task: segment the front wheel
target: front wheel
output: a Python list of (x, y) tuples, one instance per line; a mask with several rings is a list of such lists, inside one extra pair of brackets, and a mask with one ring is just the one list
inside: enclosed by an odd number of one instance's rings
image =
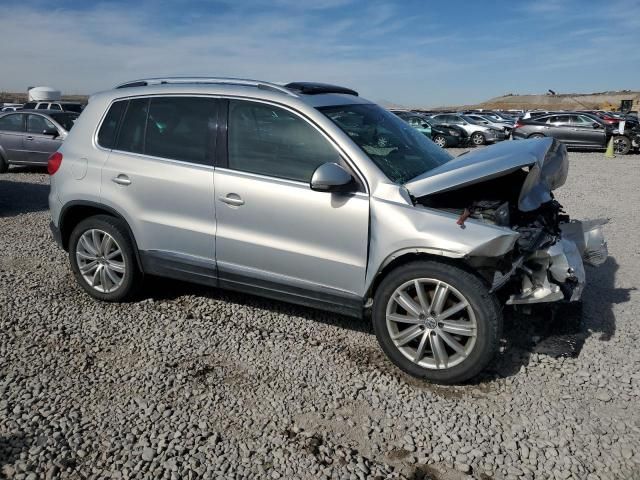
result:
[(482, 371), (497, 352), (499, 339), (502, 328), (502, 315), (497, 301), (479, 278), (466, 271), (447, 264), (431, 261), (420, 261), (402, 266), (391, 272), (381, 283), (375, 294), (372, 319), (375, 332), (380, 346), (393, 363), (408, 374), (436, 383), (449, 384), (463, 382), (475, 376)]
[(437, 145), (442, 148), (445, 148), (447, 143), (446, 138), (442, 135), (437, 135), (433, 138), (433, 142)]
[(613, 141), (614, 151), (617, 154), (621, 155), (625, 155), (629, 153), (631, 149), (631, 141), (628, 137), (624, 136), (616, 136)]
[(119, 219), (105, 215), (99, 215), (82, 220), (72, 232), (69, 242), (69, 254), (71, 266), (78, 282), (91, 296), (100, 300), (116, 302), (124, 300), (132, 296), (138, 288), (140, 283), (140, 273), (137, 266), (133, 243), (128, 234), (125, 224)]
[(486, 141), (485, 136), (481, 133), (480, 132), (476, 132), (472, 134), (471, 139), (472, 143), (477, 146), (485, 145)]

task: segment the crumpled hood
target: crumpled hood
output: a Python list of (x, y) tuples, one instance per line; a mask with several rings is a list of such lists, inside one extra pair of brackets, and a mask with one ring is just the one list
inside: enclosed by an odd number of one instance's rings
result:
[(545, 138), (527, 140), (507, 141), (468, 153), (454, 159), (407, 182), (405, 186), (412, 196), (416, 198), (453, 190), (506, 175), (524, 167), (530, 168), (519, 195), (518, 208), (522, 211), (531, 211), (537, 209), (542, 204), (551, 200), (551, 191), (563, 185), (566, 180), (568, 172), (568, 159), (566, 147), (555, 139)]

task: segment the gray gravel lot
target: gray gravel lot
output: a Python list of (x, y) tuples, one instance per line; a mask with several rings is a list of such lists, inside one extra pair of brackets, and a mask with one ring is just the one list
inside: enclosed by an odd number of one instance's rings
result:
[(556, 195), (575, 218), (611, 217), (607, 230), (611, 257), (600, 269), (589, 269), (582, 316), (573, 311), (513, 316), (506, 327), (503, 353), (474, 384), (438, 388), (403, 375), (382, 356), (369, 325), (349, 318), (246, 296), (161, 279), (150, 281), (141, 300), (123, 305), (99, 303), (84, 294), (74, 281), (65, 254), (55, 246), (48, 229), (48, 176), (38, 169), (14, 169), (0, 177), (0, 477), (33, 480), (37, 478), (316, 478), (499, 479), (640, 479), (640, 364), (638, 320), (640, 313), (640, 219), (640, 155), (606, 159), (602, 153), (571, 153), (570, 179)]

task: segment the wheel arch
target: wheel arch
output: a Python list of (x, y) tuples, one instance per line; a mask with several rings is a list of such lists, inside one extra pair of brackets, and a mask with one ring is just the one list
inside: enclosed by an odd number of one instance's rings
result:
[(380, 284), (389, 273), (403, 265), (417, 261), (435, 261), (443, 264), (457, 267), (477, 277), (490, 287), (490, 283), (487, 278), (483, 277), (477, 269), (470, 265), (464, 257), (452, 256), (447, 256), (422, 249), (414, 248), (397, 252), (387, 257), (381, 264), (366, 291), (365, 298), (367, 301), (373, 298), (377, 289)]
[(107, 215), (118, 219), (123, 222), (134, 247), (134, 254), (139, 268), (142, 272), (142, 265), (136, 240), (130, 227), (123, 215), (113, 208), (102, 204), (88, 201), (72, 201), (65, 205), (61, 211), (59, 225), (62, 246), (67, 252), (69, 248), (69, 239), (74, 228), (82, 221), (87, 218), (98, 215)]

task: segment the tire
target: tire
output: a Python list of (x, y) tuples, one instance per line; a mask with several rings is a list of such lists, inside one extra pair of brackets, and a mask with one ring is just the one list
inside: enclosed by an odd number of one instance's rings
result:
[(613, 140), (614, 146), (614, 153), (621, 155), (626, 155), (630, 152), (631, 148), (631, 140), (625, 136), (621, 135), (619, 136), (615, 136)]
[(533, 133), (535, 134), (532, 134), (527, 138), (532, 139), (544, 138), (545, 137), (543, 134), (537, 133)]
[[(142, 277), (137, 265), (134, 245), (122, 220), (106, 215), (97, 215), (83, 220), (76, 226), (71, 234), (69, 242), (69, 255), (71, 266), (77, 281), (87, 293), (99, 300), (111, 302), (119, 302), (133, 297), (140, 286)], [(91, 279), (97, 283), (92, 286)], [(109, 236), (111, 240), (104, 241)], [(96, 259), (93, 263), (90, 258)], [(121, 251), (118, 255), (116, 250)]]
[[(401, 266), (392, 271), (383, 279), (374, 296), (372, 319), (375, 334), (382, 349), (394, 364), (408, 374), (434, 383), (447, 384), (461, 383), (478, 375), (496, 354), (502, 329), (502, 313), (496, 297), (489, 292), (485, 284), (475, 275), (451, 265), (434, 261), (418, 261)], [(398, 291), (403, 291), (413, 302), (412, 307), (425, 311), (421, 304), (445, 314), (461, 302), (462, 309), (442, 319), (438, 319), (438, 315), (409, 315), (396, 299)], [(431, 302), (438, 288), (443, 289), (443, 285), (447, 286), (444, 305), (439, 306)], [(420, 283), (424, 301), (420, 303), (415, 284), (417, 279)], [(416, 362), (415, 357), (422, 347), (423, 356)], [(402, 334), (412, 339), (403, 345)], [(452, 333), (454, 329), (465, 334), (459, 335)], [(409, 317), (414, 323), (403, 323)], [(450, 345), (452, 337), (455, 343)]]
[(8, 163), (0, 154), (0, 174), (6, 173), (8, 170)]
[(471, 135), (471, 142), (476, 146), (480, 146), (485, 144), (486, 143), (486, 139), (484, 135), (480, 132), (476, 132)]
[(444, 148), (447, 146), (447, 142), (446, 137), (445, 137), (442, 135), (437, 135), (433, 138), (433, 142), (437, 145), (442, 148)]

